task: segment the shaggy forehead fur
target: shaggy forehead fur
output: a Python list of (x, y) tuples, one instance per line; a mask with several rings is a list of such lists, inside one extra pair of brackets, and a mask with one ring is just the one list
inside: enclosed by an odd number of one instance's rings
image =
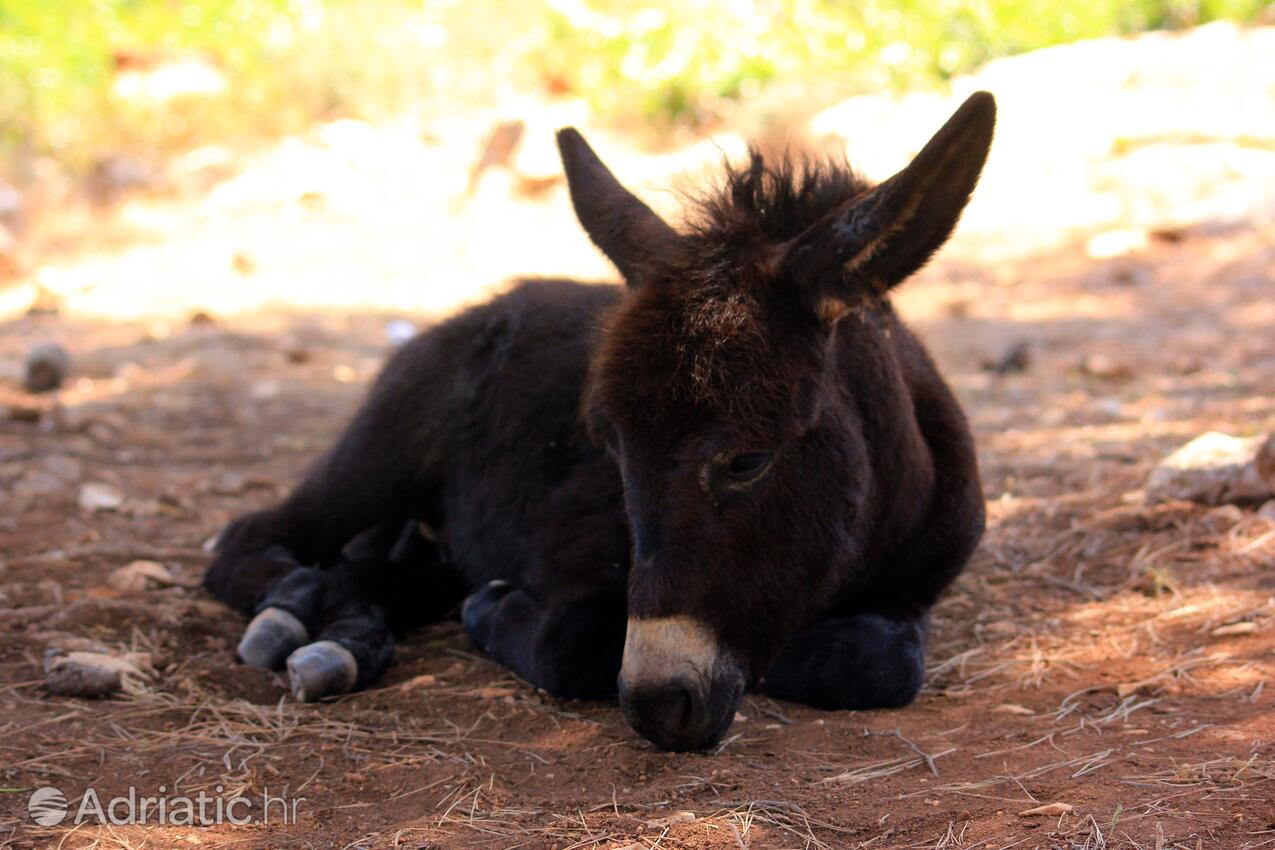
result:
[[(801, 378), (818, 368), (815, 349), (824, 341), (815, 316), (775, 261), (781, 247), (870, 186), (843, 163), (789, 155), (770, 162), (754, 149), (745, 165), (727, 168), (716, 186), (687, 193), (685, 224), (672, 244), (654, 246), (637, 286), (605, 324), (586, 393), (586, 409), (593, 414), (648, 416), (658, 413), (660, 401), (676, 407), (676, 416), (692, 419), (697, 412), (741, 421), (792, 416)], [(808, 359), (811, 368), (795, 372)]]

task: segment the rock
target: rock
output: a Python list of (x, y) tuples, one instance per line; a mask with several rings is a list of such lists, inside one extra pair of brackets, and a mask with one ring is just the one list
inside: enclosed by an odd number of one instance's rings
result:
[(121, 690), (130, 693), (143, 691), (149, 676), (149, 658), (140, 653), (132, 653), (119, 657), (99, 652), (51, 650), (45, 657), (46, 686), (49, 692), (57, 695), (99, 699)]
[(693, 812), (687, 811), (679, 811), (668, 816), (661, 818), (650, 820), (646, 824), (649, 828), (662, 829), (680, 824), (692, 822), (696, 820), (696, 816)]
[(1070, 813), (1074, 811), (1074, 807), (1068, 803), (1056, 802), (1025, 810), (1019, 813), (1019, 817), (1055, 817)]
[(212, 482), (209, 489), (214, 495), (229, 496), (239, 495), (248, 489), (248, 476), (242, 473), (233, 470), (229, 470), (217, 476)]
[(388, 322), (385, 327), (385, 335), (387, 340), (394, 346), (400, 345), (412, 339), (417, 333), (417, 327), (411, 322), (404, 319), (395, 319)]
[(994, 357), (983, 360), (982, 365), (985, 370), (1001, 375), (1024, 372), (1030, 364), (1031, 358), (1030, 344), (1025, 340), (1020, 339), (1012, 342)]
[(1146, 248), (1149, 241), (1147, 231), (1139, 229), (1114, 230), (1101, 233), (1090, 238), (1085, 245), (1086, 254), (1093, 259), (1114, 259)]
[(1236, 437), (1219, 432), (1208, 432), (1194, 439), (1165, 458), (1151, 471), (1146, 488), (1146, 500), (1148, 504), (1174, 500), (1184, 500), (1216, 505), (1248, 500), (1269, 499), (1275, 489), (1275, 435), (1261, 435), (1250, 437)]
[(46, 343), (35, 347), (28, 353), (24, 368), (23, 386), (29, 391), (37, 393), (51, 391), (60, 387), (70, 371), (70, 356), (63, 347), (55, 343)]
[(1083, 373), (1089, 376), (1108, 381), (1126, 381), (1134, 377), (1134, 371), (1128, 363), (1103, 354), (1092, 354), (1085, 357), (1081, 362), (1080, 368)]
[(997, 713), (1002, 713), (1020, 716), (1031, 716), (1036, 713), (1032, 710), (1019, 704), (1010, 703), (1006, 703), (996, 707), (993, 711)]
[(88, 511), (109, 511), (118, 509), (123, 503), (124, 497), (120, 491), (111, 485), (100, 482), (88, 482), (81, 487), (79, 495), (79, 504), (82, 509)]
[(282, 391), (282, 387), (279, 381), (271, 379), (265, 379), (253, 383), (249, 388), (249, 397), (255, 400), (262, 401), (277, 398)]
[(1256, 512), (1257, 516), (1275, 523), (1275, 498), (1264, 503)]
[(148, 560), (138, 560), (112, 571), (107, 582), (116, 589), (127, 592), (138, 592), (172, 585), (176, 583), (171, 572), (161, 563)]

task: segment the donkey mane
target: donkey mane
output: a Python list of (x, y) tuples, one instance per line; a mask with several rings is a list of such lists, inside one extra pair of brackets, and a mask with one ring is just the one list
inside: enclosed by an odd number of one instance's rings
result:
[(756, 244), (760, 239), (775, 243), (792, 239), (851, 199), (869, 189), (871, 184), (858, 175), (843, 158), (800, 151), (787, 151), (769, 159), (756, 147), (750, 147), (746, 162), (738, 164), (724, 161), (722, 178), (706, 189), (690, 190), (685, 193), (688, 233), (702, 250), (706, 243), (737, 249), (740, 244)]

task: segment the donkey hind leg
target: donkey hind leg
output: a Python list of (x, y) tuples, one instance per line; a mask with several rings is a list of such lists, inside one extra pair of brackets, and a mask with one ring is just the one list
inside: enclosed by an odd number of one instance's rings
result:
[(774, 663), (757, 685), (757, 690), (769, 695), (826, 709), (864, 709), (901, 707), (913, 701), (923, 684), (925, 647), (928, 630), (927, 610), (917, 614), (864, 613), (826, 619), (786, 643)]
[(283, 571), (261, 590), (254, 616), (245, 631), (236, 653), (245, 664), (273, 670), (282, 669), (290, 654), (308, 641), (324, 624), (342, 616), (342, 600), (363, 606), (375, 600), (376, 590), (391, 574), (390, 565), (398, 539), (410, 536), (412, 530), (404, 520), (384, 520), (350, 542), (338, 562), (326, 568), (301, 566), (282, 545), (275, 545), (264, 553), (280, 565), (291, 562), (291, 570)]
[(588, 595), (560, 601), (540, 601), (525, 590), (504, 581), (493, 581), (466, 598), (461, 613), (462, 624), (475, 644), (496, 661), (510, 668), (522, 679), (556, 697), (567, 699), (598, 699), (614, 695), (624, 646), (626, 613), (623, 591), (596, 591)]
[(422, 538), (415, 524), (389, 519), (356, 538), (344, 551), (342, 559), (327, 569), (297, 568), (270, 588), (239, 645), (239, 656), (248, 664), (275, 669), (287, 666), (291, 688), (299, 700), (310, 701), (367, 686), (381, 676), (393, 656), (393, 630), (440, 618), (459, 603), (465, 588), (460, 578), (439, 560), (436, 548)]
[(387, 517), (406, 515), (407, 501), (427, 486), (429, 471), (436, 467), (437, 451), (420, 422), (403, 411), (426, 407), (398, 401), (405, 393), (411, 400), (422, 392), (413, 385), (401, 390), (403, 368), (390, 368), (398, 361), (391, 361), (366, 402), (328, 453), (312, 466), (301, 483), (279, 505), (240, 517), (227, 527), (216, 542), (216, 557), (204, 577), (204, 584), (213, 596), (245, 614), (251, 615), (274, 584), (300, 565), (328, 565), (336, 562), (349, 541)]

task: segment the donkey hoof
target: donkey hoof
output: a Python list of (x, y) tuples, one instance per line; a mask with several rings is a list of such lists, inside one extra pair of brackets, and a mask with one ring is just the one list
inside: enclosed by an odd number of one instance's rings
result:
[(275, 670), (281, 669), (290, 654), (310, 638), (305, 625), (295, 616), (282, 608), (268, 607), (258, 613), (248, 625), (237, 647), (237, 654), (240, 660), (252, 667)]
[(322, 640), (300, 647), (289, 656), (286, 663), (292, 692), (295, 698), (303, 702), (314, 702), (324, 697), (347, 693), (354, 688), (358, 675), (358, 664), (352, 653), (345, 647), (335, 641)]

